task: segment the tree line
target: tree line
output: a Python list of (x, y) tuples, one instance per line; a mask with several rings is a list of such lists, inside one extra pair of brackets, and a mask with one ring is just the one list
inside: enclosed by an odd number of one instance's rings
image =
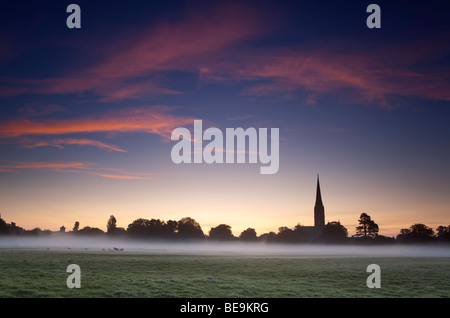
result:
[[(77, 220), (69, 233), (76, 235), (87, 235), (143, 239), (178, 240), (200, 240), (256, 242), (261, 241), (269, 243), (308, 243), (312, 242), (340, 244), (347, 243), (377, 244), (406, 243), (450, 242), (450, 226), (438, 226), (435, 231), (424, 224), (414, 224), (406, 229), (402, 229), (396, 237), (387, 237), (378, 234), (380, 228), (367, 213), (361, 213), (355, 235), (349, 237), (347, 229), (338, 221), (329, 222), (319, 231), (312, 227), (306, 227), (299, 224), (292, 228), (286, 227), (280, 227), (277, 233), (273, 232), (264, 233), (258, 236), (254, 228), (248, 228), (240, 233), (237, 237), (233, 235), (231, 226), (223, 224), (211, 228), (206, 235), (200, 225), (195, 219), (188, 217), (183, 218), (177, 221), (173, 220), (165, 221), (158, 219), (147, 219), (139, 218), (130, 223), (127, 228), (118, 227), (116, 219), (112, 214), (106, 224), (107, 231), (105, 232), (99, 228), (86, 226), (80, 229), (80, 224)], [(0, 235), (15, 235), (24, 236), (49, 235), (53, 232), (36, 228), (29, 231), (17, 226), (13, 222), (9, 224), (0, 217)], [(61, 227), (61, 232), (65, 232), (65, 228)]]

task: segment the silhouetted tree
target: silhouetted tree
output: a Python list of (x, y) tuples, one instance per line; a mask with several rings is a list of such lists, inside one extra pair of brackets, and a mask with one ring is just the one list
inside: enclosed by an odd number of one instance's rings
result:
[(434, 235), (434, 231), (429, 227), (424, 224), (415, 224), (411, 226), (410, 229), (411, 230), (409, 234), (410, 235), (418, 237), (431, 237)]
[(377, 235), (373, 240), (375, 244), (394, 244), (395, 242), (395, 238), (393, 237), (389, 237), (381, 235)]
[(77, 221), (74, 223), (73, 232), (77, 232), (79, 229), (80, 223)]
[(280, 227), (278, 230), (278, 235), (273, 232), (266, 233), (260, 236), (260, 239), (266, 242), (290, 243), (303, 243), (308, 241), (309, 237), (307, 232), (302, 225), (298, 224), (293, 229), (286, 227)]
[(45, 233), (41, 229), (37, 227), (33, 229), (25, 232), (27, 233), (25, 234), (30, 235), (37, 236)]
[(277, 235), (276, 233), (271, 231), (272, 232), (262, 234), (260, 237), (260, 239), (264, 242), (268, 243), (272, 243), (276, 241)]
[(142, 237), (146, 235), (148, 231), (147, 222), (148, 224), (149, 220), (141, 218), (135, 220), (130, 224), (128, 225), (127, 232), (130, 236), (140, 236)]
[(356, 232), (355, 237), (375, 237), (378, 235), (379, 229), (378, 225), (374, 222), (368, 214), (364, 213), (363, 212), (360, 216), (359, 221), (359, 226), (356, 227)]
[(396, 240), (400, 242), (406, 242), (408, 240), (408, 236), (410, 232), (410, 229), (401, 229), (400, 232), (401, 233), (397, 235)]
[(9, 234), (14, 235), (22, 235), (26, 233), (26, 230), (21, 227), (17, 226), (15, 226), (17, 225), (13, 222), (12, 221), (10, 225), (8, 224), (9, 229), (10, 227)]
[(409, 243), (421, 243), (430, 242), (435, 239), (434, 235), (434, 231), (429, 227), (424, 224), (414, 224), (408, 229), (402, 229), (397, 237), (400, 242)]
[(402, 235), (406, 236), (410, 234), (411, 230), (409, 229), (401, 229), (400, 231), (400, 235)]
[(278, 230), (278, 235), (277, 233), (276, 240), (277, 242), (286, 243), (294, 243), (295, 241), (295, 234), (293, 230), (287, 227), (280, 227)]
[(103, 235), (104, 233), (101, 229), (93, 227), (92, 227), (87, 226), (77, 231), (77, 234), (84, 235)]
[(245, 229), (247, 230), (242, 231), (239, 237), (241, 240), (246, 241), (253, 241), (253, 242), (258, 240), (257, 234), (255, 230), (256, 229), (250, 228)]
[(160, 220), (150, 219), (152, 220), (144, 219), (138, 219), (128, 226), (127, 232), (130, 234), (134, 235), (134, 234), (147, 236), (148, 237), (153, 237), (157, 236), (157, 233), (161, 225), (161, 221)]
[(178, 227), (178, 222), (174, 220), (170, 220), (166, 222), (166, 237), (169, 238), (175, 238), (176, 233), (177, 235)]
[(150, 229), (149, 234), (154, 237), (160, 237), (164, 236), (165, 231), (164, 226), (165, 228), (165, 222), (159, 219), (151, 219), (149, 225), (150, 225)]
[(219, 240), (223, 241), (230, 240), (234, 239), (234, 237), (231, 230), (231, 226), (225, 224), (221, 224), (214, 228), (211, 228), (209, 232), (209, 237), (214, 240)]
[(167, 223), (161, 220), (157, 219), (150, 219), (152, 220), (144, 219), (138, 219), (132, 222), (128, 227), (127, 232), (130, 236), (139, 237), (153, 238), (158, 239), (165, 239), (174, 237), (176, 228), (176, 221), (170, 221)]
[(107, 233), (110, 234), (114, 234), (117, 228), (116, 223), (117, 223), (116, 218), (112, 215), (111, 215), (107, 223)]
[(121, 227), (117, 227), (117, 222), (116, 218), (112, 215), (111, 215), (107, 223), (107, 234), (112, 236), (125, 235), (126, 233), (125, 229)]
[(184, 239), (202, 239), (204, 238), (204, 234), (198, 222), (193, 219), (189, 217), (185, 217), (178, 221), (177, 226), (177, 238)]
[(10, 230), (10, 226), (0, 217), (0, 235), (2, 235), (9, 234)]
[(297, 224), (294, 229), (293, 231), (294, 233), (295, 242), (302, 243), (307, 242), (309, 238), (309, 236), (302, 225), (298, 224)]
[(437, 236), (438, 240), (445, 242), (450, 242), (450, 225), (448, 226), (440, 226), (436, 228)]
[(339, 222), (333, 221), (335, 222), (328, 222), (324, 227), (322, 233), (321, 240), (332, 243), (340, 243), (344, 242), (347, 238), (348, 232), (346, 228)]

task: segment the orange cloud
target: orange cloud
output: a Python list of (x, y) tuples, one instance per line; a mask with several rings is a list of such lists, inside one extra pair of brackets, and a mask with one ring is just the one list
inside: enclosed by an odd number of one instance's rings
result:
[[(158, 107), (140, 108), (130, 109), (107, 113), (94, 118), (52, 119), (33, 120), (27, 119), (19, 119), (6, 121), (0, 124), (0, 138), (6, 138), (30, 135), (58, 135), (82, 133), (110, 132), (133, 133), (139, 132), (156, 134), (164, 137), (170, 139), (170, 134), (174, 128), (192, 123), (194, 118), (175, 116), (169, 112), (174, 108), (163, 106)], [(112, 151), (112, 146), (85, 140), (71, 140), (65, 139), (65, 143), (79, 144), (83, 143), (111, 149)]]
[[(35, 136), (92, 133), (102, 132), (107, 133), (148, 133), (160, 135), (169, 141), (173, 129), (179, 126), (191, 125), (194, 119), (170, 114), (174, 107), (158, 106), (159, 107), (136, 108), (111, 112), (92, 118), (49, 119), (42, 118), (7, 120), (0, 123), (0, 137), (6, 142), (16, 142), (25, 144), (25, 147), (32, 148), (46, 146), (54, 146), (62, 149), (65, 145), (88, 145), (111, 151), (127, 152), (117, 146), (94, 140), (83, 138), (55, 138), (48, 141), (35, 140)], [(147, 173), (131, 172), (114, 168), (105, 168), (89, 162), (10, 162), (6, 164), (0, 164), (0, 172), (16, 172), (22, 169), (42, 169), (53, 171), (71, 173), (81, 173), (99, 176), (104, 178), (129, 180), (140, 179), (148, 179), (154, 175)]]

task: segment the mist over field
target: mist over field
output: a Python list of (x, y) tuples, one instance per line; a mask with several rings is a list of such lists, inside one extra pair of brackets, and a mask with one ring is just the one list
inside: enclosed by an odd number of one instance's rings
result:
[(278, 256), (295, 257), (350, 256), (354, 257), (361, 256), (394, 257), (450, 257), (450, 246), (410, 245), (367, 246), (351, 245), (299, 244), (288, 244), (227, 242), (172, 242), (88, 237), (13, 237), (0, 237), (0, 248), (7, 249), (29, 249), (62, 250), (124, 253), (164, 253), (187, 254), (233, 255), (252, 256)]

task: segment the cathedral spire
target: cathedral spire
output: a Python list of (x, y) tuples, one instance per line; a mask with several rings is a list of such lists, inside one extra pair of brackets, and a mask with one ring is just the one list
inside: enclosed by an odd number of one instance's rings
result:
[(323, 228), (325, 224), (324, 219), (324, 208), (321, 195), (320, 184), (319, 179), (319, 175), (317, 175), (317, 181), (316, 200), (314, 210), (314, 225), (316, 229), (318, 229)]
[(315, 205), (318, 206), (323, 206), (321, 195), (320, 184), (319, 179), (319, 175), (317, 175), (317, 185), (316, 196), (316, 200)]

